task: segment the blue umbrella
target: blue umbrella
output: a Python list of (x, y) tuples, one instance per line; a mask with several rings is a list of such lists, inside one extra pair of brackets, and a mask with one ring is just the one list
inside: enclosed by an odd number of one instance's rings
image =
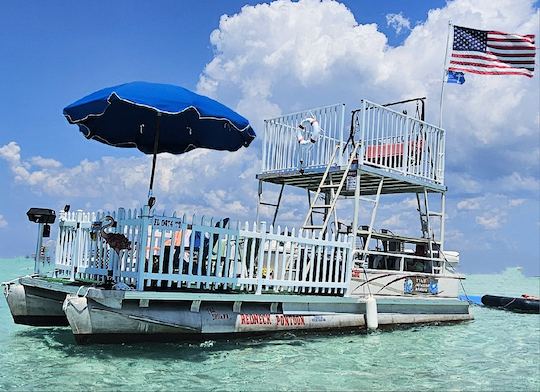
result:
[(77, 125), (86, 138), (95, 140), (117, 147), (134, 147), (146, 154), (153, 154), (152, 172), (149, 191), (151, 197), (156, 161), (156, 154), (163, 152), (181, 154), (197, 148), (205, 148), (219, 150), (235, 151), (243, 146), (248, 147), (256, 135), (247, 119), (217, 101), (178, 86), (144, 82), (132, 82), (97, 91), (67, 106), (63, 112), (69, 122)]

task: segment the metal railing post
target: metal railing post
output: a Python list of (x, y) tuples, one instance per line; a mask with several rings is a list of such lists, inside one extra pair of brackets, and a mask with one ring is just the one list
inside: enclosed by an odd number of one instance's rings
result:
[(359, 141), (361, 145), (360, 146), (360, 155), (361, 159), (358, 160), (358, 165), (363, 164), (365, 155), (366, 144), (367, 144), (365, 139), (366, 137), (366, 127), (365, 122), (366, 120), (367, 102), (366, 100), (362, 100), (362, 115), (360, 128), (360, 137)]
[(35, 262), (34, 267), (34, 273), (39, 275), (41, 272), (41, 260), (40, 256), (43, 238), (43, 230), (44, 224), (39, 222), (38, 227), (38, 237), (36, 246), (35, 259), (34, 257)]
[(142, 208), (142, 213), (140, 219), (140, 224), (141, 224), (139, 232), (140, 237), (137, 246), (138, 259), (137, 262), (137, 274), (136, 289), (139, 291), (144, 291), (144, 280), (146, 260), (146, 251), (148, 232), (148, 227), (151, 223), (150, 208), (147, 204)]
[(344, 292), (344, 296), (346, 297), (350, 296), (350, 283), (352, 279), (352, 270), (354, 263), (353, 257), (355, 246), (355, 234), (349, 234), (349, 248), (347, 252), (346, 266), (345, 277), (344, 286), (345, 284)]
[(261, 222), (259, 227), (261, 235), (261, 240), (258, 251), (257, 270), (257, 282), (256, 295), (260, 295), (262, 292), (262, 271), (264, 263), (264, 249), (266, 238), (266, 222)]
[(267, 127), (269, 126), (269, 122), (266, 120), (264, 120), (263, 137), (263, 141), (262, 146), (263, 144), (262, 155), (262, 172), (265, 172), (267, 169), (267, 159), (266, 155), (267, 153), (267, 149), (266, 145), (268, 142), (268, 133)]
[[(119, 282), (122, 276), (122, 256), (117, 254), (114, 256), (113, 271), (113, 279), (117, 278)], [(125, 208), (119, 207), (117, 214), (117, 225), (116, 232), (122, 234), (123, 234), (123, 224), (125, 220)], [(125, 254), (129, 250), (125, 250), (122, 254)]]

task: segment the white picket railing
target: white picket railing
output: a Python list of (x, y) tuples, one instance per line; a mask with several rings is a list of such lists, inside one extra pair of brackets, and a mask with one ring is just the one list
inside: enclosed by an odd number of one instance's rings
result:
[(361, 142), (361, 156), (364, 163), (386, 169), (407, 176), (417, 177), (430, 182), (444, 184), (444, 173), (445, 135), (443, 129), (374, 103), (363, 100), (361, 109), (354, 112), (353, 119), (355, 130), (356, 140)]
[[(93, 280), (104, 281), (108, 278), (133, 284), (136, 277), (136, 270), (138, 247), (137, 239), (140, 233), (140, 218), (142, 210), (128, 210), (127, 215), (123, 208), (117, 212), (109, 213), (99, 213), (78, 211), (65, 213), (61, 212), (59, 216), (59, 229), (57, 239), (55, 255), (55, 266), (56, 276), (68, 278), (72, 280)], [(117, 222), (116, 232), (125, 234), (131, 241), (131, 250), (127, 252), (121, 252), (120, 256), (100, 239), (97, 232), (92, 233), (92, 223), (103, 219), (107, 215), (111, 215)]]
[[(271, 119), (265, 121), (263, 144), (262, 173), (279, 172), (311, 168), (325, 167), (337, 146), (343, 139), (345, 106), (341, 104), (329, 106), (302, 111)], [(301, 132), (305, 139), (309, 139), (308, 133), (313, 130), (308, 125), (303, 131), (298, 126), (307, 118), (315, 118), (319, 122), (322, 132), (317, 142), (302, 145), (298, 143), (298, 132)], [(348, 158), (338, 154), (338, 165), (344, 164)], [(339, 161), (344, 158), (343, 162)]]
[(206, 289), (231, 289), (259, 293), (263, 291), (281, 291), (340, 294), (345, 292), (348, 285), (350, 256), (352, 251), (351, 243), (344, 235), (336, 240), (314, 238), (307, 234), (270, 226), (268, 231), (265, 224), (249, 226), (247, 222), (242, 226), (238, 223), (233, 227), (221, 221), (193, 217), (189, 220), (185, 218), (153, 217), (153, 222), (148, 228), (147, 247), (150, 251), (147, 259), (153, 261), (145, 264), (144, 271), (140, 271), (139, 278), (144, 281), (144, 287), (180, 287)]
[[(75, 280), (88, 279), (100, 281), (111, 279), (129, 284), (140, 290), (170, 288), (174, 289), (235, 290), (259, 294), (266, 291), (279, 292), (344, 294), (349, 286), (351, 268), (352, 242), (343, 234), (336, 239), (315, 237), (311, 234), (271, 226), (267, 228), (264, 222), (259, 225), (239, 224), (231, 225), (226, 221), (192, 217), (149, 216), (147, 210), (120, 210), (115, 214), (77, 212), (60, 214), (55, 264), (57, 276)], [(106, 244), (92, 228), (94, 220), (102, 220), (107, 215), (113, 216), (117, 222), (116, 232), (125, 234), (131, 242), (131, 250), (121, 250), (119, 255)]]

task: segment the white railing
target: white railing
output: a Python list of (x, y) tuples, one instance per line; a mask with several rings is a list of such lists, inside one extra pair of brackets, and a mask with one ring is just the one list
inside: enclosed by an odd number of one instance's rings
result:
[(364, 100), (361, 109), (354, 112), (353, 118), (356, 140), (361, 142), (361, 156), (364, 163), (389, 170), (407, 176), (418, 177), (424, 180), (440, 184), (444, 184), (444, 169), (445, 139), (444, 130), (437, 127), (374, 103)]
[[(118, 281), (123, 281), (127, 283), (133, 283), (136, 276), (136, 270), (138, 247), (137, 239), (140, 234), (140, 218), (142, 210), (129, 210), (119, 209), (118, 212), (108, 213), (99, 213), (78, 211), (65, 213), (61, 212), (59, 216), (59, 229), (57, 239), (55, 255), (55, 276), (78, 280), (91, 280), (104, 281), (108, 278)], [(131, 242), (131, 250), (127, 252), (121, 252), (120, 256), (103, 241), (99, 239), (99, 233), (92, 229), (92, 224), (103, 219), (107, 215), (111, 215), (117, 222), (116, 232), (125, 234)]]
[[(435, 126), (377, 104), (363, 100), (360, 110), (354, 110), (352, 119), (354, 140), (361, 143), (359, 162), (383, 169), (388, 172), (437, 184), (444, 184), (445, 136), (444, 130)], [(327, 166), (336, 147), (348, 146), (350, 154), (351, 143), (347, 143), (350, 132), (344, 129), (344, 105), (339, 104), (331, 106), (294, 113), (265, 121), (265, 130), (263, 142), (262, 174), (273, 173), (277, 174), (312, 169), (320, 169)], [(308, 125), (303, 131), (299, 126), (308, 117), (317, 118), (323, 130), (321, 138), (316, 143), (298, 144), (298, 132), (304, 132), (303, 137), (307, 139), (311, 130)], [(339, 151), (334, 164), (338, 166), (345, 165), (349, 157)]]
[(265, 223), (249, 225), (247, 222), (242, 226), (238, 223), (232, 226), (222, 220), (216, 222), (212, 219), (153, 217), (153, 222), (149, 227), (147, 247), (151, 250), (148, 258), (153, 263), (145, 263), (145, 267), (138, 277), (144, 282), (144, 287), (181, 287), (211, 290), (216, 289), (229, 289), (260, 293), (264, 291), (343, 294), (348, 286), (350, 267), (351, 243), (344, 235), (334, 241), (328, 238), (320, 239), (307, 234), (271, 226), (267, 229)]
[[(271, 119), (265, 121), (265, 125), (263, 141), (262, 173), (269, 173), (322, 167), (326, 166), (336, 147), (344, 139), (344, 112), (345, 108), (343, 104), (338, 104), (319, 108), (302, 111)], [(307, 140), (312, 129), (308, 124), (303, 130), (298, 126), (307, 118), (316, 118), (322, 130), (320, 137), (316, 143), (298, 144), (298, 133), (301, 132), (302, 136)], [(344, 164), (348, 158), (338, 154), (338, 165)]]
[[(343, 234), (336, 239), (317, 237), (307, 233), (260, 224), (231, 225), (228, 221), (191, 217), (150, 216), (146, 210), (120, 210), (115, 214), (77, 212), (60, 214), (55, 264), (57, 276), (75, 280), (88, 279), (102, 281), (109, 279), (115, 282), (121, 281), (135, 287), (139, 290), (170, 288), (174, 289), (235, 290), (259, 294), (265, 291), (280, 292), (344, 294), (349, 286), (351, 268), (352, 242)], [(111, 215), (117, 221), (116, 232), (124, 234), (131, 242), (131, 250), (121, 250), (119, 255), (104, 242), (92, 227), (94, 221), (103, 219), (107, 215)]]

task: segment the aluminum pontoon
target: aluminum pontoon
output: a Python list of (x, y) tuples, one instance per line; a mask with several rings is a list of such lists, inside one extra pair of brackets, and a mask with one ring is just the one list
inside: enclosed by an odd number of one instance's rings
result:
[[(251, 224), (184, 215), (160, 215), (147, 205), (137, 210), (118, 209), (114, 212), (60, 212), (56, 244), (50, 267), (41, 240), (48, 223), (40, 222), (34, 274), (5, 284), (5, 294), (15, 322), (32, 325), (58, 325), (69, 323), (77, 342), (134, 339), (176, 339), (196, 335), (237, 334), (272, 331), (351, 328), (362, 330), (404, 324), (463, 321), (472, 319), (468, 303), (458, 300), (458, 287), (463, 276), (454, 271), (460, 254), (444, 250), (446, 187), (444, 181), (445, 131), (418, 118), (363, 100), (359, 109), (353, 111), (349, 124), (345, 124), (345, 106), (340, 104), (298, 112), (265, 121), (261, 172), (257, 175), (259, 194), (257, 220)], [(376, 225), (379, 207), (388, 194), (409, 194), (415, 199), (420, 223), (417, 236), (412, 232), (398, 235)], [(301, 226), (292, 228), (278, 224), (279, 208), (288, 193), (306, 191), (308, 208)], [(115, 252), (99, 235), (101, 222), (110, 214), (116, 223), (114, 231), (126, 235), (132, 249)], [(266, 202), (263, 190), (269, 187), (279, 188), (276, 202)]]

